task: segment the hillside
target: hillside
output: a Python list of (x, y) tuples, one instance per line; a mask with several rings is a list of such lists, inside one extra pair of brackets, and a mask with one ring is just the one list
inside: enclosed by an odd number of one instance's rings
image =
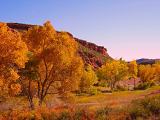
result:
[[(88, 42), (85, 40), (84, 40), (74, 37), (71, 33), (67, 33), (71, 36), (75, 38), (74, 39), (79, 43), (79, 51), (78, 51), (83, 60), (85, 64), (89, 64), (93, 66), (95, 68), (97, 68), (103, 65), (107, 60), (111, 60), (112, 58), (108, 55), (107, 50), (107, 49), (102, 46), (99, 46), (93, 43)], [(19, 31), (23, 31), (27, 30), (31, 27), (36, 26), (34, 25), (27, 24), (15, 23), (7, 23), (7, 24), (10, 28), (15, 29)], [(58, 30), (57, 32), (59, 32)]]
[(141, 58), (143, 59), (138, 59), (135, 61), (139, 64), (147, 65), (148, 64), (154, 64), (158, 61), (160, 60), (160, 59), (151, 59)]

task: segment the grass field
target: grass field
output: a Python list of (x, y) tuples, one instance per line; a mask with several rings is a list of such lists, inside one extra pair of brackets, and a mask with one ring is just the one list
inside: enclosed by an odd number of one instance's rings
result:
[(76, 103), (80, 106), (105, 106), (118, 107), (122, 107), (127, 105), (133, 100), (146, 97), (148, 96), (152, 96), (158, 94), (160, 94), (160, 86), (155, 86), (146, 90), (127, 91), (123, 91), (110, 93), (103, 93), (93, 96), (76, 96)]
[[(112, 107), (122, 108), (130, 104), (132, 100), (134, 100), (142, 98), (149, 96), (154, 96), (152, 95), (160, 94), (160, 86), (155, 86), (146, 90), (127, 91), (122, 91), (110, 93), (101, 93), (97, 95), (89, 96), (78, 96), (74, 95), (74, 100), (73, 105), (80, 107), (95, 107), (93, 108), (99, 107), (103, 107), (107, 106)], [(12, 109), (16, 109), (27, 108), (28, 107), (28, 103), (26, 98), (22, 97), (14, 97), (9, 99), (5, 102), (1, 102), (0, 105), (0, 112), (4, 111), (5, 110)], [(59, 105), (63, 105), (66, 103), (59, 99), (55, 96), (56, 97), (48, 98), (47, 102), (46, 100), (46, 105), (50, 107), (54, 107)], [(68, 104), (66, 105), (72, 105), (72, 103)], [(35, 101), (36, 103), (36, 100)]]

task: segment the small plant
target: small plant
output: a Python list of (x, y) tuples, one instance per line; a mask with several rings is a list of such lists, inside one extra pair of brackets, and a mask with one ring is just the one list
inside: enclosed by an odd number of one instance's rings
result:
[(128, 89), (122, 86), (118, 85), (117, 85), (116, 88), (117, 91), (126, 91)]
[(133, 101), (131, 108), (129, 112), (130, 112), (130, 115), (132, 119), (143, 118), (147, 118), (155, 116), (158, 117), (160, 113), (160, 96), (154, 96), (156, 97), (147, 98), (140, 100)]
[(95, 88), (91, 88), (89, 92), (90, 95), (97, 95), (98, 94), (98, 90)]
[(144, 90), (156, 85), (155, 82), (143, 82), (145, 83), (141, 83), (134, 89), (139, 90)]
[(98, 82), (98, 86), (105, 87), (107, 87), (107, 82), (102, 80)]
[(69, 112), (68, 111), (64, 111), (62, 112), (61, 112), (57, 120), (71, 120), (71, 117)]
[(137, 90), (144, 90), (150, 87), (150, 83), (146, 82), (145, 83), (141, 83), (134, 89)]
[(95, 119), (98, 120), (106, 120), (107, 118), (108, 112), (109, 114), (110, 109), (106, 107), (107, 108), (102, 108), (96, 111)]
[(75, 111), (74, 118), (74, 120), (82, 120), (83, 118), (84, 110), (80, 109), (80, 110)]

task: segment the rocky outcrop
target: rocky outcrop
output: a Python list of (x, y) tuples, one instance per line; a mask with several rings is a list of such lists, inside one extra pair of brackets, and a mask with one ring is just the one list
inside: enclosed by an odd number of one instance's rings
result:
[(7, 23), (7, 26), (14, 29), (19, 30), (27, 30), (32, 27), (36, 25), (25, 24), (15, 23)]
[[(79, 51), (78, 51), (83, 60), (85, 64), (89, 64), (93, 66), (95, 68), (97, 68), (103, 65), (107, 60), (111, 60), (112, 58), (108, 55), (107, 50), (107, 49), (102, 46), (99, 46), (93, 43), (89, 42), (85, 41), (87, 40), (82, 40), (78, 38), (75, 38), (72, 34), (68, 32), (68, 34), (74, 38), (79, 44)], [(7, 24), (10, 28), (15, 29), (19, 31), (23, 31), (27, 30), (32, 27), (36, 25), (25, 24), (15, 23), (7, 23)]]
[(75, 38), (75, 39), (79, 44), (79, 53), (82, 58), (86, 64), (90, 64), (91, 65), (95, 68), (101, 67), (107, 60), (111, 60), (112, 59), (109, 55), (108, 56), (107, 49), (101, 46), (97, 46), (96, 44), (88, 42), (87, 41)]
[(85, 41), (77, 38), (74, 39), (84, 46), (88, 48), (96, 51), (100, 53), (105, 56), (109, 54), (107, 54), (107, 49), (102, 46), (97, 46), (96, 44)]

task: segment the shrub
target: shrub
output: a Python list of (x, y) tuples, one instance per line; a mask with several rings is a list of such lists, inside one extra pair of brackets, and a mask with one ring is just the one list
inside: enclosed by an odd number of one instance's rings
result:
[(95, 119), (98, 120), (106, 120), (109, 113), (111, 109), (107, 107), (99, 109), (98, 109), (95, 114)]
[(91, 88), (89, 92), (90, 95), (97, 95), (98, 94), (98, 90), (95, 88)]
[(82, 120), (83, 118), (84, 110), (80, 109), (80, 110), (75, 111), (74, 118), (74, 120)]
[(62, 111), (59, 116), (57, 120), (71, 120), (71, 117), (69, 112), (67, 111)]
[(118, 85), (116, 87), (117, 92), (118, 91), (127, 91), (128, 89), (122, 86)]
[(48, 112), (44, 111), (42, 112), (41, 113), (41, 118), (44, 120), (57, 120), (57, 116), (56, 113), (55, 113), (51, 111)]
[(103, 80), (102, 80), (100, 81), (99, 81), (97, 85), (103, 87), (107, 87), (107, 82)]
[(85, 108), (81, 109), (77, 109), (75, 112), (73, 116), (73, 120), (93, 120), (94, 118), (94, 114), (91, 113), (88, 109), (88, 108), (83, 109)]
[(144, 90), (150, 87), (150, 83), (146, 82), (144, 83), (140, 83), (136, 88), (135, 86), (135, 90)]
[(143, 118), (148, 118), (153, 116), (157, 116), (158, 117), (160, 113), (160, 96), (156, 96), (154, 97), (148, 98), (150, 97), (140, 100), (133, 101), (131, 108), (129, 112), (130, 112), (130, 115), (132, 119), (136, 119), (140, 117)]
[(136, 105), (132, 106), (132, 107), (129, 112), (130, 112), (130, 115), (132, 119), (143, 118), (147, 118), (150, 114), (148, 110), (147, 112), (146, 108), (145, 110), (143, 106), (139, 105)]

